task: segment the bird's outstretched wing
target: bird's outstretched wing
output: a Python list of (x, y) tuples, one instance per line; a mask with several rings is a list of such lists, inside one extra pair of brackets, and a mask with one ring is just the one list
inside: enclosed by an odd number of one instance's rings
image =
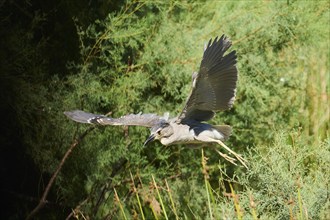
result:
[(231, 41), (223, 35), (219, 40), (217, 36), (214, 41), (210, 40), (205, 48), (203, 57), (198, 74), (193, 74), (193, 79), (192, 90), (184, 108), (178, 118), (179, 122), (187, 120), (206, 121), (211, 119), (214, 115), (214, 111), (226, 110), (232, 107), (235, 98), (236, 88), (236, 84), (238, 76), (238, 72), (236, 66), (236, 51), (232, 51), (226, 55), (223, 54), (231, 47)]
[(63, 113), (69, 118), (77, 122), (84, 123), (94, 124), (105, 125), (118, 125), (137, 126), (152, 127), (157, 124), (160, 123), (165, 122), (167, 119), (164, 117), (159, 116), (155, 114), (130, 114), (123, 116), (119, 118), (114, 118), (108, 117), (104, 115), (100, 115), (89, 113), (79, 110), (76, 110), (72, 111), (68, 111)]

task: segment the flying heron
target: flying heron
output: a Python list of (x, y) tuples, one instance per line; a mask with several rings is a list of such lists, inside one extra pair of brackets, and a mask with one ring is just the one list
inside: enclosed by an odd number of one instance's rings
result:
[(138, 126), (149, 127), (151, 132), (144, 145), (154, 140), (159, 140), (164, 145), (183, 144), (187, 144), (192, 147), (192, 144), (213, 143), (217, 143), (227, 150), (230, 154), (234, 155), (236, 159), (226, 154), (221, 152), (214, 147), (217, 153), (228, 161), (236, 165), (235, 161), (238, 160), (246, 167), (245, 160), (238, 154), (232, 150), (223, 143), (231, 134), (231, 127), (227, 125), (212, 125), (201, 122), (207, 121), (214, 117), (216, 111), (222, 111), (232, 108), (235, 99), (236, 87), (238, 76), (238, 71), (236, 66), (237, 60), (236, 51), (234, 50), (225, 55), (225, 53), (231, 46), (231, 42), (224, 34), (219, 39), (217, 36), (214, 40), (210, 39), (208, 43), (204, 48), (204, 52), (199, 71), (192, 74), (192, 90), (181, 113), (177, 117), (171, 118), (165, 113), (163, 117), (155, 114), (130, 114), (117, 118), (113, 118), (102, 115), (89, 113), (79, 110), (64, 112), (65, 115), (76, 122), (103, 125), (115, 125)]

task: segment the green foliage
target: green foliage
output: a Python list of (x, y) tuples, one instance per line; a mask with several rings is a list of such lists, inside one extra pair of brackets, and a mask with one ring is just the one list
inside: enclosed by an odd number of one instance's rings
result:
[[(215, 2), (206, 4), (194, 3), (190, 4), (141, 2), (137, 4), (127, 4), (121, 12), (109, 15), (107, 19), (89, 27), (80, 37), (85, 41), (95, 40), (94, 44), (82, 48), (83, 66), (77, 65), (79, 74), (70, 76), (68, 83), (75, 86), (72, 95), (76, 97), (76, 102), (72, 108), (81, 108), (90, 111), (103, 112), (111, 110), (113, 116), (117, 117), (128, 112), (156, 112), (161, 114), (168, 109), (172, 115), (178, 114), (190, 88), (190, 72), (197, 70), (202, 50), (202, 45), (211, 37), (225, 33), (234, 40), (234, 48), (238, 50), (239, 56), (240, 82), (235, 108), (229, 112), (221, 113), (219, 119), (234, 126), (235, 134), (231, 143), (245, 151), (247, 146), (255, 146), (249, 159), (251, 168), (248, 172), (237, 172), (238, 184), (243, 188), (241, 193), (245, 198), (241, 205), (244, 210), (249, 211), (247, 190), (259, 202), (255, 210), (263, 218), (288, 218), (290, 215), (288, 203), (290, 199), (297, 202), (297, 184), (302, 184), (301, 189), (304, 210), (311, 218), (318, 218), (325, 199), (327, 177), (320, 169), (326, 165), (329, 148), (324, 142), (308, 150), (309, 143), (317, 143), (318, 137), (308, 138), (312, 133), (311, 128), (315, 122), (321, 120), (317, 115), (314, 119), (309, 110), (309, 80), (315, 76), (319, 79), (314, 86), (329, 78), (325, 73), (319, 75), (318, 70), (326, 72), (326, 55), (316, 56), (324, 46), (324, 40), (329, 34), (327, 28), (322, 28), (327, 22), (328, 10), (323, 8), (327, 4), (319, 5), (309, 4), (305, 2), (288, 5), (282, 2), (272, 3), (258, 2), (254, 4), (243, 2), (219, 4)], [(235, 217), (234, 206), (216, 190), (216, 199), (213, 203), (214, 209), (208, 208), (206, 204), (208, 192), (203, 189), (199, 162), (189, 162), (198, 158), (198, 152), (190, 152), (173, 147), (160, 150), (159, 145), (146, 150), (141, 148), (141, 144), (148, 133), (139, 128), (130, 128), (128, 136), (123, 135), (120, 128), (106, 128), (88, 137), (85, 147), (97, 152), (90, 181), (114, 185), (121, 196), (131, 190), (129, 185), (122, 185), (123, 181), (128, 178), (128, 172), (123, 171), (107, 183), (110, 167), (120, 158), (126, 158), (129, 162), (124, 168), (131, 171), (142, 181), (137, 190), (141, 195), (146, 218), (159, 215), (174, 217), (170, 209), (169, 196), (164, 192), (150, 189), (146, 192), (147, 186), (153, 185), (151, 178), (152, 172), (156, 177), (159, 185), (162, 179), (167, 179), (174, 175), (179, 175), (174, 181), (169, 180), (175, 204), (180, 218), (193, 218), (206, 217), (209, 210), (213, 210), (213, 215)], [(286, 144), (285, 140), (273, 138), (276, 133), (282, 133), (300, 127), (303, 134), (296, 137), (301, 143)], [(99, 217), (114, 213), (120, 219), (122, 212), (115, 203), (100, 203)], [(138, 213), (136, 198), (127, 195), (121, 200), (126, 200), (124, 207), (127, 215), (132, 208)], [(317, 134), (323, 138), (327, 136), (328, 123), (322, 120)], [(217, 184), (218, 174), (214, 172), (210, 183)], [(162, 198), (167, 206), (161, 214)], [(108, 198), (114, 197), (113, 190), (109, 188)], [(312, 34), (316, 28), (318, 32), (318, 39)], [(97, 214), (91, 210), (85, 209), (85, 213)], [(320, 64), (319, 69), (314, 68), (315, 62)], [(318, 94), (326, 92), (327, 85)], [(314, 13), (319, 13), (321, 17), (315, 18)], [(218, 159), (212, 156), (212, 164)], [(293, 207), (295, 217), (297, 206)], [(307, 7), (310, 14), (304, 12)]]
[[(326, 141), (312, 147), (300, 131), (294, 132), (286, 133), (279, 132), (276, 136), (273, 145), (261, 148), (250, 151), (250, 170), (242, 175), (239, 179), (242, 185), (248, 187), (257, 204), (256, 209), (262, 219), (267, 219), (271, 218), (278, 219), (289, 219), (290, 215), (289, 209), (292, 208), (294, 215), (300, 219), (316, 219), (321, 218), (320, 211), (329, 198), (327, 198), (328, 186), (330, 177), (327, 171), (327, 165), (329, 161), (330, 142)], [(300, 190), (302, 197), (302, 210), (300, 210), (298, 196)], [(303, 218), (299, 218), (297, 213), (302, 212)]]
[[(144, 128), (108, 127), (97, 127), (85, 137), (69, 158), (56, 181), (56, 189), (60, 202), (73, 209), (79, 218), (88, 217), (94, 219), (114, 218), (157, 219), (203, 219), (232, 218), (255, 219), (255, 214), (261, 219), (325, 219), (329, 209), (329, 175), (326, 169), (330, 161), (329, 118), (329, 1), (321, 1), (317, 4), (307, 1), (191, 1), (127, 1), (120, 9), (108, 14), (105, 19), (97, 20), (87, 28), (77, 27), (79, 38), (81, 60), (68, 64), (70, 74), (51, 76), (30, 88), (28, 83), (24, 84), (26, 93), (18, 95), (19, 105), (15, 106), (26, 145), (34, 161), (43, 172), (52, 174), (63, 155), (77, 136), (90, 127), (66, 120), (62, 112), (66, 110), (77, 109), (119, 117), (127, 113), (150, 112), (162, 114), (168, 110), (173, 117), (180, 112), (190, 89), (191, 73), (197, 70), (202, 56), (203, 46), (209, 39), (224, 33), (232, 39), (234, 48), (238, 53), (239, 83), (235, 105), (232, 110), (219, 113), (211, 124), (230, 124), (235, 130), (227, 144), (245, 156), (249, 163), (249, 170), (226, 163), (210, 149), (205, 149), (205, 157), (210, 159), (202, 167), (200, 150), (187, 149), (182, 146), (163, 147), (157, 142), (143, 149), (142, 145), (149, 132)], [(39, 65), (35, 70), (42, 74), (44, 65)], [(30, 121), (37, 121), (32, 127)]]

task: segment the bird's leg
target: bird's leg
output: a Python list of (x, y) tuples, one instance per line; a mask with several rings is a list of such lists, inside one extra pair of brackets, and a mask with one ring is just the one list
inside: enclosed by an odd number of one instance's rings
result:
[(244, 167), (248, 168), (246, 164), (244, 163), (247, 162), (243, 157), (232, 150), (228, 147), (220, 140), (214, 140), (223, 147), (237, 158), (241, 163)]
[[(223, 147), (237, 158), (237, 159), (244, 167), (248, 168), (246, 164), (247, 161), (240, 155), (235, 152), (232, 150), (227, 146), (220, 140), (209, 137), (205, 135), (200, 135), (196, 137), (196, 140), (198, 140), (205, 143), (206, 142), (215, 142), (222, 146)], [(234, 162), (237, 160), (231, 157), (226, 154), (222, 153), (215, 148), (216, 152), (225, 159), (230, 162), (236, 165), (238, 165)]]
[(214, 147), (214, 150), (222, 157), (229, 162), (235, 165), (238, 165), (234, 162), (237, 160), (231, 157), (226, 154), (222, 153), (218, 150), (217, 151), (216, 147)]

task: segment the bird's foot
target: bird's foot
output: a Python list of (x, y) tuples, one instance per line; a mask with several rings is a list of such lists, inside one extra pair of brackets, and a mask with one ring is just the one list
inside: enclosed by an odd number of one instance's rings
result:
[[(218, 143), (228, 151), (236, 157), (238, 161), (240, 161), (241, 164), (248, 169), (247, 165), (246, 164), (247, 162), (243, 157), (232, 150), (221, 141), (219, 140), (217, 140), (217, 144)], [(225, 158), (227, 157), (224, 157), (224, 158), (230, 162), (231, 161)], [(228, 155), (225, 156), (229, 157)], [(222, 156), (221, 153), (220, 155)]]
[(226, 154), (220, 152), (219, 150), (215, 149), (218, 154), (229, 162), (235, 165), (238, 165), (235, 163), (236, 159), (231, 157)]

